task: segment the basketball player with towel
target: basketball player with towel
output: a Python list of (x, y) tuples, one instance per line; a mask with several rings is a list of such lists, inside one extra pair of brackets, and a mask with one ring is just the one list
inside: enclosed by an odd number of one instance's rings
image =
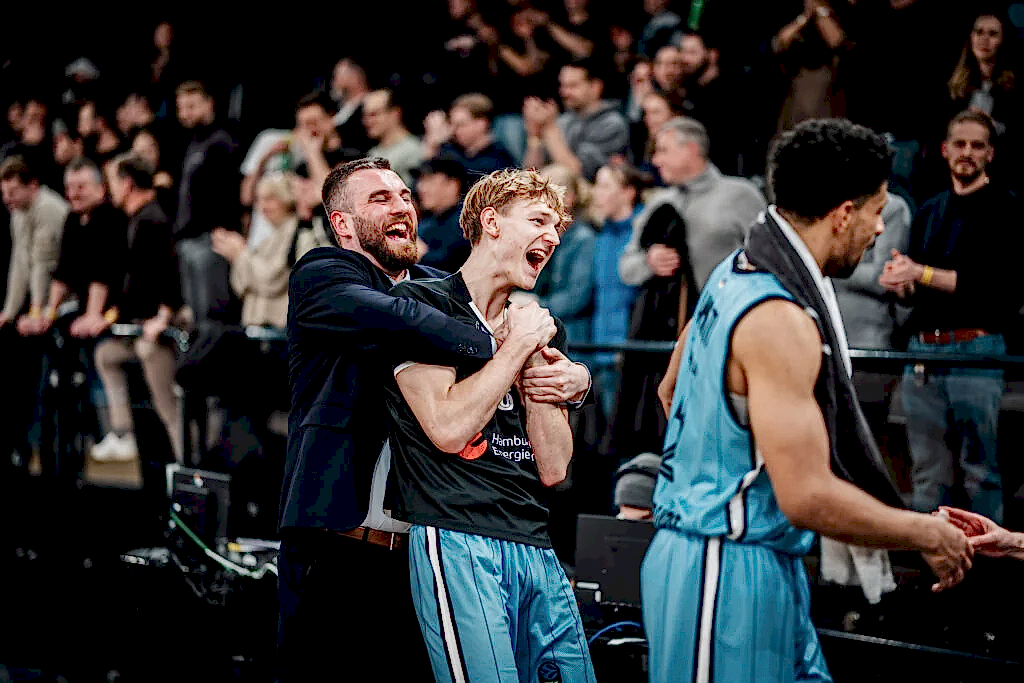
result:
[(388, 388), (394, 475), (398, 485), (397, 517), (410, 523), (409, 548), (412, 593), (436, 680), (441, 683), (510, 683), (547, 681), (593, 683), (595, 679), (575, 597), (548, 539), (544, 488), (564, 480), (574, 444), (565, 405), (539, 403), (525, 396), (521, 386), (523, 369), (564, 357), (565, 329), (536, 304), (508, 308), (508, 296), (515, 288), (531, 290), (570, 220), (563, 203), (564, 190), (531, 171), (498, 171), (479, 180), (468, 192), (459, 222), (473, 249), (461, 271), (444, 279), (407, 281), (396, 285), (391, 294), (431, 305), (453, 318), (491, 332), (504, 325), (509, 331), (491, 361), (471, 361), (450, 367), (396, 361), (395, 380)]
[(937, 578), (935, 592), (955, 586), (971, 566), (971, 550), (964, 533), (944, 519), (905, 510), (865, 422), (852, 387), (846, 336), (829, 277), (847, 277), (884, 227), (880, 217), (886, 198), (891, 155), (884, 140), (870, 130), (841, 119), (804, 122), (775, 142), (769, 159), (768, 188), (773, 204), (753, 227), (746, 246), (723, 261), (711, 275), (674, 353), (668, 373), (672, 399), (661, 468), (654, 495), (656, 532), (643, 564), (641, 582), (644, 624), (650, 645), (650, 682), (743, 683), (757, 681), (832, 681), (808, 612), (809, 588), (802, 561), (818, 533), (864, 547), (919, 550)]

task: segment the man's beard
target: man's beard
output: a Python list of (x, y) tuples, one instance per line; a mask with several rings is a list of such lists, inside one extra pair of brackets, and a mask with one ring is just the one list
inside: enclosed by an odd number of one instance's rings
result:
[[(984, 171), (984, 167), (977, 164), (969, 160), (957, 160), (953, 165), (952, 174), (962, 185), (971, 185)], [(956, 169), (960, 166), (961, 162), (965, 162), (971, 171), (967, 173), (958, 172)]]
[(416, 263), (418, 259), (418, 254), (416, 240), (416, 229), (409, 223), (409, 240), (400, 245), (389, 245), (385, 232), (385, 225), (377, 225), (356, 215), (353, 216), (356, 230), (356, 235), (361, 247), (376, 260), (387, 271), (391, 273), (398, 273), (405, 270)]

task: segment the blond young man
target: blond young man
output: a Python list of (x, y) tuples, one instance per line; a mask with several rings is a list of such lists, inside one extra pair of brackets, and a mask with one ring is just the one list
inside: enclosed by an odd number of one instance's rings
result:
[(413, 597), (437, 681), (595, 681), (574, 596), (549, 541), (543, 490), (564, 480), (573, 451), (566, 406), (534, 401), (524, 391), (546, 364), (563, 358), (565, 331), (559, 323), (538, 307), (508, 307), (508, 296), (515, 288), (531, 290), (570, 220), (563, 202), (564, 190), (531, 171), (498, 171), (480, 180), (468, 193), (460, 222), (473, 251), (461, 271), (445, 279), (401, 282), (391, 293), (425, 303), (460, 321), (490, 332), (504, 326), (508, 333), (493, 359), (483, 364), (472, 360), (453, 368), (396, 361), (395, 380), (387, 390), (398, 489), (398, 516), (410, 523), (410, 569)]

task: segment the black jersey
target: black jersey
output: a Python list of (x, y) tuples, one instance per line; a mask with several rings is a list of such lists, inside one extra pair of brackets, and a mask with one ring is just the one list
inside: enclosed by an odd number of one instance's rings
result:
[[(547, 530), (549, 513), (542, 501), (544, 494), (532, 448), (527, 437), (525, 409), (516, 389), (510, 389), (485, 427), (459, 454), (443, 453), (426, 436), (391, 376), (386, 392), (391, 425), (391, 445), (398, 498), (395, 512), (399, 518), (414, 524), (428, 525), (543, 547), (551, 546)], [(432, 306), (458, 320), (486, 330), (486, 326), (471, 305), (470, 294), (461, 275), (457, 273), (444, 279), (423, 279), (399, 283), (391, 292), (393, 296), (411, 298)], [(482, 364), (468, 360), (455, 368), (458, 382), (478, 371)], [(549, 345), (565, 352), (566, 336), (563, 326), (556, 320), (558, 332)], [(395, 368), (408, 359), (394, 358)]]

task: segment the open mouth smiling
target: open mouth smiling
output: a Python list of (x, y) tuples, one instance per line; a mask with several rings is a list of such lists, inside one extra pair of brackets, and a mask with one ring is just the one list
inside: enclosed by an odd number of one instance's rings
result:
[(412, 231), (411, 225), (403, 221), (392, 224), (385, 229), (385, 236), (389, 239), (397, 240), (408, 239), (411, 237)]
[(528, 251), (526, 255), (526, 260), (532, 268), (539, 271), (550, 255), (548, 251), (540, 248), (536, 248)]

